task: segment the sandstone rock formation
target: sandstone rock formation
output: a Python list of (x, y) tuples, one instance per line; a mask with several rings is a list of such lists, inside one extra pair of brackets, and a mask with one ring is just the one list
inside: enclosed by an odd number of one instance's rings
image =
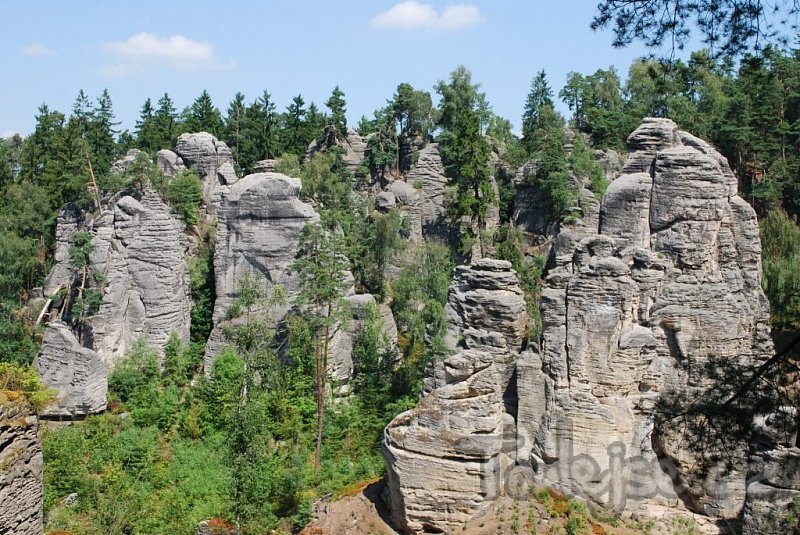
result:
[[(87, 414), (105, 409), (106, 376), (139, 338), (158, 350), (163, 349), (172, 333), (188, 341), (191, 308), (188, 268), (183, 225), (171, 214), (170, 208), (149, 188), (139, 200), (129, 195), (119, 195), (112, 198), (105, 209), (93, 219), (84, 222), (74, 210), (66, 210), (59, 219), (57, 232), (56, 263), (45, 283), (45, 295), (50, 296), (68, 288), (68, 304), (75, 302), (75, 292), (82, 278), (69, 261), (70, 242), (76, 232), (85, 231), (91, 233), (93, 250), (89, 258), (87, 289), (98, 293), (102, 299), (99, 309), (74, 330), (58, 320), (61, 310), (53, 310), (50, 315), (54, 321), (48, 324), (36, 366), (46, 385), (59, 390), (59, 403), (47, 409), (49, 415)], [(56, 301), (56, 308), (64, 306), (63, 297)], [(64, 312), (64, 319), (71, 319), (68, 307)]]
[(399, 415), (386, 427), (382, 449), (388, 465), (386, 499), (396, 524), (404, 530), (417, 532), (429, 528), (440, 529), (456, 525), (474, 516), (502, 491), (502, 478), (497, 476), (514, 463), (516, 451), (516, 432), (513, 414), (507, 411), (506, 403), (513, 403), (507, 388), (514, 374), (515, 362), (526, 336), (527, 320), (524, 297), (510, 263), (483, 258), (472, 266), (459, 266), (450, 288), (447, 307), (448, 327), (447, 343), (455, 353), (435, 366), (435, 371), (426, 378), (426, 394), (416, 408)]
[(329, 367), (328, 371), (333, 388), (333, 394), (338, 397), (347, 396), (351, 391), (350, 381), (354, 376), (358, 362), (354, 361), (353, 348), (358, 336), (364, 330), (369, 309), (373, 306), (378, 315), (386, 353), (385, 357), (395, 360), (397, 356), (397, 329), (392, 312), (389, 306), (385, 304), (378, 304), (372, 294), (354, 294), (344, 298), (344, 302), (349, 309), (349, 316), (346, 322), (338, 322), (332, 330), (329, 346)]
[(141, 152), (140, 150), (136, 149), (130, 149), (127, 153), (125, 157), (113, 163), (109, 171), (111, 174), (123, 172), (127, 170)]
[(186, 168), (182, 158), (172, 151), (170, 150), (164, 149), (158, 151), (156, 155), (156, 163), (157, 169), (167, 177), (174, 177)]
[(43, 531), (43, 461), (38, 419), (29, 409), (23, 406), (8, 406), (0, 405), (0, 535), (41, 535)]
[(92, 349), (81, 345), (76, 335), (70, 327), (60, 321), (55, 321), (47, 325), (39, 355), (34, 360), (34, 367), (41, 376), (43, 384), (58, 391), (58, 399), (44, 410), (43, 415), (65, 417), (98, 413), (106, 409), (107, 382), (109, 370), (108, 364)]
[[(406, 175), (406, 183), (419, 192), (421, 205), (418, 210), (409, 210), (408, 216), (411, 221), (411, 229), (421, 228), (420, 237), (430, 238), (448, 242), (450, 238), (450, 230), (447, 221), (447, 212), (445, 196), (445, 189), (448, 182), (437, 143), (430, 143), (419, 152), (417, 161)], [(412, 236), (418, 234), (412, 230)]]
[(219, 206), (222, 186), (234, 184), (238, 179), (235, 171), (232, 153), (225, 143), (206, 132), (181, 134), (178, 138), (176, 146), (176, 152), (186, 167), (195, 169), (203, 182), (203, 194), (207, 213), (212, 215), (216, 213)]
[(797, 413), (794, 408), (786, 407), (771, 413), (759, 415), (756, 420), (757, 442), (753, 444), (748, 477), (747, 495), (744, 513), (744, 522), (743, 533), (747, 535), (757, 535), (767, 533), (792, 533), (797, 527), (796, 512), (800, 499), (800, 449), (798, 443)]
[[(262, 281), (267, 292), (275, 285), (283, 286), (287, 294), (287, 302), (291, 303), (298, 291), (296, 276), (288, 273), (297, 253), (300, 234), (305, 224), (318, 220), (319, 216), (311, 206), (299, 200), (301, 184), (299, 179), (275, 173), (259, 173), (246, 176), (231, 187), (222, 189), (214, 262), (216, 289), (216, 301), (213, 315), (214, 329), (209, 340), (206, 353), (206, 371), (210, 373), (210, 367), (213, 357), (217, 355), (225, 344), (221, 326), (236, 295), (237, 281), (247, 274), (254, 274)], [(287, 309), (275, 311), (276, 320), (280, 320)]]
[[(564, 228), (554, 237), (541, 302), (543, 330), (538, 344), (524, 345), (524, 302), (509, 265), (484, 260), (471, 267), (458, 267), (448, 302), (452, 354), (426, 377), (426, 393), (417, 408), (399, 416), (386, 428), (383, 448), (388, 467), (388, 501), (398, 525), (407, 531), (452, 529), (488, 504), (496, 494), (535, 482), (557, 488), (618, 511), (665, 507), (688, 508), (715, 518), (736, 519), (744, 507), (747, 466), (745, 443), (730, 450), (738, 461), (731, 466), (712, 464), (705, 473), (698, 468), (699, 458), (686, 445), (679, 427), (662, 424), (667, 399), (693, 399), (716, 386), (705, 370), (715, 362), (752, 366), (767, 360), (773, 351), (768, 322), (768, 304), (761, 287), (760, 240), (754, 210), (736, 194), (736, 181), (723, 157), (704, 142), (680, 130), (668, 119), (647, 119), (628, 139), (629, 154), (621, 176), (612, 182), (599, 207), (595, 224), (584, 214), (584, 224)], [(749, 487), (748, 510), (759, 511), (794, 498), (792, 483), (767, 467), (795, 462), (793, 437), (758, 455), (765, 474)]]
[[(556, 244), (542, 299), (543, 332), (541, 343), (542, 376), (531, 385), (519, 383), (520, 404), (527, 403), (535, 418), (520, 423), (522, 442), (532, 445), (528, 461), (540, 479), (574, 494), (582, 494), (619, 510), (645, 503), (674, 503), (678, 497), (700, 513), (734, 519), (742, 509), (745, 486), (744, 463), (709, 480), (699, 480), (696, 459), (682, 447), (680, 438), (667, 429), (654, 428), (654, 406), (665, 393), (693, 397), (714, 386), (701, 370), (714, 358), (755, 363), (766, 360), (772, 351), (768, 322), (768, 304), (760, 286), (760, 247), (757, 223), (752, 208), (736, 195), (736, 182), (724, 159), (709, 145), (677, 129), (672, 121), (648, 118), (628, 139), (629, 154), (622, 176), (611, 184), (602, 202), (599, 234)], [(631, 464), (650, 466), (640, 473), (632, 473)]]
[[(343, 160), (349, 172), (352, 173), (360, 166), (364, 159), (367, 145), (367, 140), (360, 135), (353, 128), (348, 128), (346, 138), (337, 142), (337, 146), (344, 149)], [(305, 158), (307, 160), (311, 159), (317, 152), (323, 152), (327, 149), (323, 141), (312, 141), (309, 146), (306, 153)]]

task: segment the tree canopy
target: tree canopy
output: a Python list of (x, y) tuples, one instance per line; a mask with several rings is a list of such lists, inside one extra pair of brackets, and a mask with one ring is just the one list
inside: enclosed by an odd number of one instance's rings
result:
[(637, 40), (652, 48), (669, 47), (673, 50), (682, 49), (688, 44), (694, 27), (700, 32), (703, 42), (716, 52), (726, 55), (737, 56), (750, 50), (760, 50), (770, 43), (786, 44), (796, 33), (800, 2), (793, 0), (606, 0), (598, 4), (598, 10), (591, 24), (593, 30), (611, 28), (614, 34), (613, 46), (624, 47)]

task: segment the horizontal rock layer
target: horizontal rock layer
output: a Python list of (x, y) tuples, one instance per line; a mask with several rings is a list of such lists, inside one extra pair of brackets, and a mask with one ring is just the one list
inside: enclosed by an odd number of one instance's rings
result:
[(38, 419), (29, 409), (23, 406), (0, 406), (0, 535), (41, 535), (43, 531), (43, 461)]

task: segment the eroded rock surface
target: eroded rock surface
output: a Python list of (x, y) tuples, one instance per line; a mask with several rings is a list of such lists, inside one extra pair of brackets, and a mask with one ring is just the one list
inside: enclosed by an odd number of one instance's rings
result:
[(396, 525), (406, 531), (418, 532), (424, 529), (444, 529), (464, 522), (489, 505), (501, 491), (503, 468), (513, 465), (516, 452), (514, 417), (506, 409), (507, 387), (514, 373), (515, 364), (528, 327), (523, 294), (509, 262), (483, 259), (471, 266), (459, 266), (450, 289), (447, 307), (448, 327), (447, 342), (454, 353), (434, 366), (435, 371), (426, 378), (426, 394), (415, 408), (398, 416), (386, 427), (382, 449), (388, 465), (386, 498)]
[[(445, 189), (448, 182), (437, 144), (431, 143), (419, 151), (417, 161), (406, 175), (406, 183), (419, 192), (420, 200), (419, 210), (410, 210), (411, 228), (420, 230), (419, 236), (446, 242), (450, 239), (450, 230), (447, 221), (447, 211), (445, 195)], [(412, 231), (412, 236), (416, 236), (418, 232)], [(419, 217), (419, 223), (415, 220), (415, 216)]]
[(792, 533), (797, 527), (796, 515), (800, 497), (800, 449), (798, 445), (797, 411), (792, 407), (785, 407), (774, 412), (757, 416), (755, 424), (757, 440), (751, 447), (751, 453), (744, 519), (743, 533), (747, 535), (758, 535), (766, 533)]
[[(736, 195), (736, 182), (725, 161), (712, 147), (681, 131), (669, 120), (647, 119), (628, 139), (630, 152), (621, 177), (612, 182), (602, 202), (599, 235), (555, 242), (554, 263), (542, 293), (541, 383), (519, 384), (520, 405), (527, 404), (533, 419), (520, 422), (522, 443), (532, 445), (528, 461), (541, 481), (593, 499), (620, 511), (648, 503), (672, 505), (682, 500), (699, 512), (720, 518), (737, 518), (743, 507), (746, 473), (744, 444), (737, 454), (742, 461), (730, 471), (712, 469), (713, 478), (700, 479), (696, 459), (669, 430), (653, 427), (655, 406), (663, 395), (697, 396), (714, 385), (702, 370), (713, 358), (755, 364), (768, 358), (772, 351), (768, 322), (768, 305), (760, 286), (760, 244), (754, 211)], [(632, 462), (642, 464), (641, 474), (631, 473)]]
[(29, 409), (23, 406), (0, 406), (0, 535), (41, 535), (43, 531), (43, 461), (38, 419)]
[(232, 153), (225, 143), (207, 132), (187, 133), (179, 135), (176, 146), (176, 151), (182, 162), (186, 167), (195, 169), (203, 183), (203, 194), (207, 213), (212, 215), (216, 213), (220, 204), (221, 194), (223, 186), (235, 184), (238, 179), (235, 171)]
[[(619, 512), (685, 507), (713, 518), (737, 519), (743, 510), (747, 477), (747, 444), (740, 444), (727, 452), (736, 459), (732, 466), (710, 464), (706, 475), (699, 468), (699, 460), (673, 426), (655, 425), (670, 399), (692, 399), (716, 387), (706, 371), (712, 364), (758, 366), (772, 355), (767, 301), (761, 288), (760, 241), (755, 211), (736, 194), (736, 181), (723, 157), (706, 143), (679, 130), (670, 120), (648, 119), (628, 138), (629, 154), (621, 176), (613, 181), (591, 217), (554, 235), (541, 299), (542, 333), (538, 342), (525, 347), (525, 304), (509, 266), (487, 260), (457, 270), (448, 299), (449, 343), (454, 353), (428, 372), (424, 397), (416, 408), (397, 417), (385, 430), (383, 449), (388, 465), (387, 500), (398, 525), (407, 531), (455, 529), (500, 494), (534, 482), (558, 488)], [(758, 532), (758, 519), (795, 499), (795, 481), (779, 469), (796, 463), (796, 436), (762, 450), (750, 467), (750, 481), (747, 511), (753, 513), (752, 533)], [(544, 224), (531, 213), (533, 228)]]
[[(267, 293), (275, 285), (280, 285), (286, 290), (287, 303), (291, 303), (299, 290), (296, 276), (289, 272), (297, 253), (300, 235), (304, 226), (310, 222), (318, 221), (319, 216), (310, 205), (300, 201), (301, 180), (276, 173), (258, 173), (246, 176), (222, 192), (214, 260), (216, 297), (213, 319), (215, 326), (208, 343), (206, 355), (206, 372), (210, 371), (211, 361), (225, 345), (222, 327), (230, 307), (236, 297), (237, 283), (245, 275), (255, 275), (262, 283)], [(286, 312), (285, 308), (274, 312), (275, 319), (279, 321)]]
[[(35, 364), (46, 386), (60, 390), (58, 404), (46, 409), (48, 413), (61, 415), (94, 413), (105, 409), (106, 376), (139, 338), (160, 352), (174, 332), (183, 342), (189, 339), (191, 302), (183, 225), (171, 213), (170, 208), (149, 188), (140, 200), (128, 195), (116, 195), (96, 218), (88, 221), (79, 220), (79, 214), (68, 209), (60, 216), (57, 229), (56, 264), (44, 284), (47, 297), (69, 288), (67, 304), (62, 292), (50, 313), (52, 322), (47, 324), (43, 344)], [(102, 299), (98, 310), (80, 325), (72, 323), (74, 330), (59, 319), (74, 320), (71, 308), (77, 300), (78, 286), (85, 284), (84, 295), (93, 292)], [(92, 237), (92, 248), (84, 282), (82, 273), (70, 263), (69, 254), (72, 239), (77, 231), (89, 232)]]

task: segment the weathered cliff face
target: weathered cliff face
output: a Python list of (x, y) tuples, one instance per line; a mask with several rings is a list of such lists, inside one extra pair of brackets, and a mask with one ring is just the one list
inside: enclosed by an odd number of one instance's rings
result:
[(417, 190), (419, 197), (418, 202), (408, 204), (405, 215), (409, 218), (411, 225), (411, 237), (413, 241), (424, 238), (448, 242), (450, 238), (450, 231), (447, 216), (445, 190), (448, 182), (437, 144), (431, 143), (419, 151), (417, 161), (406, 175), (406, 184)]
[[(541, 346), (543, 385), (519, 385), (520, 401), (537, 400), (549, 409), (520, 424), (522, 441), (532, 444), (529, 461), (543, 481), (620, 509), (635, 507), (637, 503), (674, 503), (677, 497), (706, 515), (735, 518), (742, 509), (745, 488), (744, 443), (736, 454), (741, 461), (728, 471), (711, 467), (712, 478), (700, 479), (697, 458), (687, 451), (673, 429), (654, 427), (655, 404), (665, 395), (696, 397), (714, 385), (703, 370), (713, 359), (754, 364), (767, 359), (772, 351), (768, 322), (768, 304), (760, 286), (760, 244), (755, 213), (736, 193), (736, 181), (723, 158), (704, 142), (678, 130), (670, 120), (648, 119), (628, 139), (630, 153), (621, 177), (612, 182), (601, 204), (600, 234), (556, 245), (554, 268), (550, 270), (542, 296), (543, 332)], [(591, 459), (589, 475), (575, 470), (576, 459)], [(618, 481), (592, 480), (605, 469)], [(640, 474), (630, 469), (636, 462), (647, 468)]]
[(527, 319), (523, 294), (509, 262), (484, 259), (471, 266), (459, 266), (451, 287), (447, 306), (448, 326), (447, 343), (455, 353), (435, 366), (435, 370), (426, 380), (427, 394), (414, 409), (398, 416), (386, 428), (382, 448), (388, 466), (385, 498), (397, 526), (407, 531), (453, 526), (471, 518), (501, 492), (502, 478), (497, 475), (513, 464), (516, 451), (516, 433), (513, 414), (507, 411), (507, 404), (513, 404), (514, 393), (507, 390), (514, 372), (514, 365), (526, 333)]
[[(597, 221), (564, 228), (554, 239), (541, 304), (543, 327), (539, 348), (522, 349), (522, 326), (516, 320), (526, 316), (520, 296), (518, 314), (498, 313), (498, 306), (516, 292), (497, 294), (498, 287), (484, 285), (498, 274), (482, 263), (460, 269), (451, 288), (449, 310), (453, 318), (465, 318), (469, 327), (458, 328), (451, 318), (451, 334), (461, 342), (453, 355), (436, 367), (426, 380), (428, 394), (414, 410), (399, 416), (387, 427), (383, 447), (388, 466), (388, 500), (399, 524), (411, 532), (427, 526), (449, 530), (487, 504), (497, 492), (533, 481), (558, 488), (619, 511), (643, 509), (654, 505), (692, 509), (713, 517), (736, 518), (744, 505), (747, 468), (746, 443), (732, 448), (734, 465), (712, 464), (700, 470), (700, 459), (687, 446), (679, 425), (661, 425), (669, 399), (692, 399), (716, 387), (706, 370), (716, 363), (755, 367), (774, 352), (769, 334), (767, 301), (761, 289), (760, 240), (754, 210), (736, 194), (736, 181), (724, 159), (706, 143), (678, 129), (670, 120), (648, 119), (628, 139), (630, 153), (621, 176), (612, 182), (597, 212)], [(514, 446), (508, 451), (501, 437), (510, 435)]]
[[(214, 261), (216, 297), (213, 319), (215, 326), (209, 340), (206, 353), (206, 371), (210, 372), (211, 361), (225, 345), (222, 327), (230, 307), (236, 297), (237, 281), (247, 275), (255, 275), (263, 282), (264, 290), (268, 292), (275, 285), (281, 285), (286, 290), (287, 303), (291, 303), (299, 290), (296, 276), (289, 272), (297, 253), (300, 235), (304, 226), (310, 222), (318, 221), (319, 216), (310, 205), (299, 200), (301, 183), (299, 179), (276, 173), (257, 173), (245, 177), (229, 188), (222, 189)], [(286, 308), (273, 311), (277, 322), (286, 312)]]
[[(63, 298), (56, 301), (50, 317), (54, 320), (46, 326), (44, 341), (35, 365), (47, 386), (59, 389), (59, 401), (44, 412), (49, 415), (87, 414), (104, 410), (107, 375), (138, 339), (160, 351), (174, 332), (182, 340), (188, 340), (191, 307), (185, 237), (182, 224), (171, 213), (169, 207), (151, 190), (147, 190), (140, 200), (123, 194), (112, 198), (104, 210), (92, 220), (80, 221), (75, 211), (66, 211), (59, 219), (57, 232), (56, 263), (45, 283), (45, 295), (51, 296), (61, 289), (69, 289), (70, 303), (75, 303), (75, 293), (83, 278), (79, 270), (70, 264), (69, 253), (71, 241), (76, 232), (85, 231), (91, 233), (93, 250), (90, 255), (85, 283), (86, 291), (97, 292), (102, 300), (97, 311), (73, 330), (60, 320)], [(70, 319), (70, 309), (64, 310), (64, 319)]]
[(768, 533), (794, 533), (797, 528), (797, 510), (800, 503), (800, 450), (798, 443), (797, 410), (792, 407), (786, 407), (770, 413), (758, 415), (755, 422), (756, 440), (751, 446), (751, 453), (748, 477), (747, 496), (745, 505), (743, 533), (747, 535), (758, 535)]
[(222, 187), (233, 185), (238, 179), (235, 171), (232, 153), (224, 142), (205, 132), (187, 133), (179, 135), (176, 146), (176, 151), (178, 158), (173, 159), (169, 152), (163, 151), (162, 158), (157, 160), (158, 165), (168, 174), (179, 172), (182, 166), (195, 169), (200, 177), (203, 184), (203, 193), (207, 215), (212, 215), (217, 213), (221, 200)]
[(43, 462), (38, 420), (27, 408), (20, 406), (0, 406), (0, 535), (41, 535), (43, 531)]

